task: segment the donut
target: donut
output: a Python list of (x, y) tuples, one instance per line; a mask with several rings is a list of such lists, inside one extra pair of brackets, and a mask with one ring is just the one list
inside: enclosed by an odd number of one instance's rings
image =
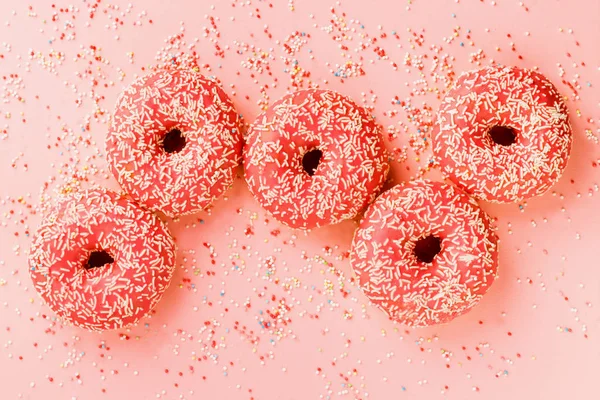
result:
[(89, 330), (98, 331), (122, 328), (134, 323), (154, 308), (169, 285), (175, 267), (175, 244), (165, 225), (151, 212), (142, 208), (133, 201), (114, 192), (99, 188), (92, 188), (65, 195), (58, 199), (43, 220), (33, 240), (29, 255), (30, 275), (36, 290), (48, 306), (64, 321)]
[(330, 90), (311, 89), (301, 90), (285, 96), (266, 109), (249, 128), (244, 151), (245, 177), (251, 192), (260, 204), (278, 221), (292, 228), (307, 229), (335, 223), (354, 217), (375, 198), (385, 181), (389, 169), (387, 153), (381, 138), (381, 128), (367, 111), (345, 96)]
[(234, 179), (236, 168), (241, 160), (242, 136), (239, 117), (231, 101), (217, 83), (190, 69), (160, 69), (136, 80), (119, 96), (106, 141), (106, 146), (109, 168), (124, 190), (139, 203), (150, 210), (159, 211), (170, 217), (194, 213), (203, 210), (230, 187)]
[(572, 144), (572, 134), (567, 109), (563, 99), (553, 84), (541, 74), (535, 71), (514, 67), (491, 66), (462, 74), (456, 81), (443, 100), (432, 133), (432, 145), (435, 158), (445, 176), (472, 196), (482, 200), (500, 203), (518, 202), (531, 197), (542, 195), (557, 182), (566, 167)]
[(497, 273), (498, 241), (490, 219), (473, 198), (454, 185), (426, 180), (417, 180), (398, 185), (381, 194), (366, 211), (354, 236), (350, 256), (350, 262), (360, 288), (373, 304), (380, 308), (393, 320), (410, 326), (421, 327), (448, 322), (466, 312), (477, 304), (493, 283)]

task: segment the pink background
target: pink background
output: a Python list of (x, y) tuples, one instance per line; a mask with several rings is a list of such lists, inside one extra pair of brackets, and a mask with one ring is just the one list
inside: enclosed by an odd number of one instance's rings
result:
[[(315, 399), (597, 399), (600, 358), (600, 270), (598, 266), (598, 204), (600, 113), (600, 3), (596, 1), (489, 0), (309, 1), (131, 1), (101, 2), (73, 0), (74, 4), (43, 1), (0, 1), (0, 278), (0, 390), (2, 399)], [(391, 322), (367, 303), (352, 280), (347, 257), (355, 221), (306, 233), (291, 231), (270, 220), (252, 199), (242, 179), (209, 212), (168, 222), (180, 248), (175, 280), (154, 314), (131, 329), (99, 334), (60, 325), (32, 289), (26, 262), (29, 241), (50, 198), (60, 191), (94, 182), (118, 188), (107, 172), (103, 152), (106, 122), (120, 89), (145, 68), (181, 51), (197, 53), (203, 73), (217, 76), (249, 123), (265, 105), (296, 87), (316, 85), (336, 89), (371, 107), (386, 130), (386, 143), (396, 156), (392, 168), (396, 183), (423, 174), (436, 179), (436, 173), (418, 169), (427, 165), (430, 155), (423, 131), (439, 104), (436, 91), (443, 92), (455, 73), (494, 61), (537, 68), (555, 82), (567, 99), (575, 135), (574, 149), (566, 174), (551, 193), (519, 205), (481, 205), (496, 218), (501, 240), (500, 277), (478, 308), (448, 325), (414, 330)], [(184, 36), (170, 44), (164, 40), (181, 32)]]

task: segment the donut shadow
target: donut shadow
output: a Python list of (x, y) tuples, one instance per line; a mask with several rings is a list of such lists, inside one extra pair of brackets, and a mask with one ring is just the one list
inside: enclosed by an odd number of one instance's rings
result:
[[(584, 134), (586, 128), (583, 124), (580, 118), (576, 118), (571, 114), (571, 120), (574, 135), (572, 148), (568, 163), (562, 177), (551, 190), (566, 194), (577, 192), (574, 189), (586, 190), (593, 181), (594, 178), (598, 176), (598, 170), (593, 167), (600, 157), (600, 147), (596, 144), (590, 145), (590, 140)], [(573, 196), (565, 196), (565, 200), (569, 202), (573, 200)]]
[[(355, 217), (355, 218), (342, 221), (336, 224), (324, 226), (312, 229), (311, 231), (306, 233), (306, 240), (307, 240), (315, 244), (320, 244), (320, 247), (328, 246), (330, 247), (337, 246), (336, 253), (343, 253), (350, 250), (355, 231), (358, 227), (360, 216)], [(350, 272), (350, 266), (347, 261), (335, 263), (337, 267), (345, 273)]]
[[(183, 294), (177, 294), (173, 292), (187, 292), (187, 290), (178, 290), (177, 285), (186, 279), (190, 279), (191, 272), (188, 258), (201, 258), (198, 254), (187, 254), (191, 250), (198, 251), (203, 240), (210, 241), (210, 233), (215, 231), (215, 225), (223, 226), (221, 221), (229, 222), (227, 217), (240, 202), (229, 200), (250, 196), (243, 175), (237, 174), (232, 186), (208, 208), (198, 213), (174, 218), (167, 222), (170, 230), (177, 243), (177, 251), (176, 266), (170, 287), (165, 293), (163, 299), (156, 308), (157, 314), (178, 314)], [(208, 280), (200, 278), (193, 277), (193, 284), (197, 293), (207, 293)], [(207, 265), (200, 263), (194, 267), (202, 271), (206, 271)]]

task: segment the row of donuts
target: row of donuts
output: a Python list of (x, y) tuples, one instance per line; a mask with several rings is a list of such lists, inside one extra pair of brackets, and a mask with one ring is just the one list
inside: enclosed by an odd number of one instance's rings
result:
[[(244, 150), (241, 124), (232, 102), (216, 83), (191, 70), (161, 70), (136, 80), (119, 98), (106, 144), (109, 167), (125, 191), (144, 206), (172, 217), (197, 212), (205, 208), (231, 185), (242, 154), (246, 179), (254, 196), (277, 220), (294, 228), (311, 228), (352, 218), (370, 202), (384, 183), (389, 168), (380, 128), (366, 110), (341, 94), (326, 90), (301, 90), (283, 97), (262, 113), (250, 127)], [(572, 139), (565, 103), (553, 84), (539, 72), (513, 67), (489, 67), (462, 74), (442, 102), (431, 135), (433, 153), (446, 177), (475, 198), (495, 202), (516, 202), (545, 193), (560, 177), (568, 160)]]
[(474, 198), (498, 202), (514, 202), (544, 193), (558, 180), (568, 161), (572, 138), (566, 107), (556, 88), (540, 73), (519, 68), (494, 66), (462, 74), (442, 102), (432, 134), (433, 150), (443, 173), (455, 185), (421, 180), (400, 184), (378, 196), (390, 169), (380, 127), (366, 110), (338, 92), (317, 89), (301, 90), (283, 97), (268, 108), (251, 124), (244, 143), (240, 119), (230, 99), (215, 82), (190, 69), (158, 70), (136, 80), (119, 96), (105, 145), (110, 170), (128, 195), (119, 195), (98, 187), (61, 198), (43, 221), (30, 250), (30, 270), (35, 288), (50, 308), (66, 321), (91, 330), (115, 329), (131, 324), (153, 309), (168, 286), (174, 269), (175, 245), (165, 225), (152, 211), (173, 217), (203, 210), (232, 185), (237, 167), (243, 157), (246, 181), (254, 197), (275, 219), (293, 228), (308, 229), (354, 218), (370, 204), (353, 239), (350, 261), (360, 286), (369, 299), (393, 319), (415, 327), (447, 322), (473, 307), (490, 287), (497, 273), (497, 239), (490, 219), (479, 207)]

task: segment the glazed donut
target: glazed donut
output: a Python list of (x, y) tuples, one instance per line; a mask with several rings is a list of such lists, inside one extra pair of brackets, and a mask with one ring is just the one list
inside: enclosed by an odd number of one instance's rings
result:
[(151, 73), (134, 81), (119, 97), (106, 141), (107, 156), (110, 169), (125, 191), (146, 208), (162, 212), (170, 217), (197, 212), (207, 207), (231, 185), (235, 176), (235, 170), (241, 160), (242, 138), (239, 119), (232, 102), (216, 83), (189, 69), (163, 69)]
[(516, 202), (543, 194), (558, 181), (567, 164), (572, 142), (572, 133), (565, 103), (553, 84), (539, 72), (513, 67), (491, 66), (462, 74), (444, 99), (437, 115), (437, 122), (432, 131), (432, 141), (433, 151), (444, 175), (468, 193), (480, 199), (499, 203)]
[(497, 270), (497, 240), (490, 219), (472, 198), (455, 186), (437, 182), (419, 180), (398, 185), (383, 193), (367, 210), (353, 239), (350, 257), (351, 265), (361, 288), (370, 301), (380, 308), (392, 319), (410, 326), (424, 326), (445, 323), (466, 312), (479, 302), (495, 279)]
[(42, 298), (55, 313), (65, 321), (86, 329), (97, 331), (121, 328), (136, 322), (155, 307), (170, 283), (175, 264), (175, 247), (173, 239), (165, 226), (155, 215), (141, 207), (131, 200), (113, 192), (98, 188), (94, 188), (61, 197), (44, 219), (34, 238), (29, 257), (30, 273), (35, 288)]
[(245, 176), (251, 192), (262, 206), (277, 220), (293, 228), (307, 229), (339, 222), (353, 217), (374, 199), (385, 181), (389, 168), (387, 155), (380, 133), (380, 128), (366, 110), (341, 94), (327, 90), (312, 89), (298, 91), (283, 97), (262, 113), (250, 127), (244, 151)]

